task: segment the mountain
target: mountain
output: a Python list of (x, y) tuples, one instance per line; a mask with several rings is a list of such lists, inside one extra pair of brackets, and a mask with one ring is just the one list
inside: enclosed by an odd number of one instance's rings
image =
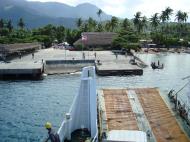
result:
[(33, 29), (31, 28), (36, 28), (44, 26), (48, 24), (52, 24), (57, 26), (58, 25), (63, 25), (68, 28), (75, 28), (76, 26), (76, 19), (72, 18), (56, 18), (52, 17), (44, 16), (37, 14), (34, 13), (36, 12), (30, 12), (20, 7), (16, 6), (10, 6), (12, 7), (7, 7), (3, 9), (4, 8), (0, 8), (0, 18), (7, 19), (11, 19), (14, 27), (17, 27), (18, 20), (22, 17), (25, 23), (26, 27), (26, 28)]
[[(23, 0), (0, 0), (0, 18), (7, 19), (11, 19), (15, 27), (16, 26), (18, 21), (21, 16), (24, 20), (27, 28), (34, 28), (43, 26), (49, 24), (59, 25), (63, 25), (66, 27), (71, 28), (75, 28), (76, 26), (76, 22), (77, 18), (87, 19), (91, 17), (94, 19), (99, 20), (99, 19), (96, 13), (99, 9), (99, 8), (91, 4), (87, 3), (81, 4), (74, 7), (62, 3), (52, 2), (31, 2)], [(101, 16), (101, 20), (106, 20), (111, 19), (111, 16), (106, 14), (103, 12)]]
[[(28, 7), (33, 9), (38, 12), (51, 17), (63, 17), (76, 18), (89, 19), (87, 18), (91, 17), (96, 20), (99, 20), (99, 17), (97, 15), (97, 11), (100, 9), (94, 5), (90, 4), (91, 3), (86, 3), (80, 4), (75, 7), (70, 6), (62, 3), (50, 2), (43, 3), (39, 2), (29, 2), (28, 5), (29, 3)], [(111, 19), (111, 16), (106, 14), (103, 12), (101, 16), (102, 21), (103, 20), (107, 20)]]
[[(99, 9), (99, 8), (91, 4), (87, 3), (82, 3), (84, 4), (77, 5), (75, 8), (76, 13), (75, 17), (82, 17), (84, 19), (88, 19), (86, 18), (92, 17), (92, 18), (97, 20), (98, 22), (99, 18), (97, 14), (97, 13)], [(111, 15), (107, 15), (104, 11), (101, 15), (101, 20), (106, 21), (104, 20), (109, 20), (113, 17)]]

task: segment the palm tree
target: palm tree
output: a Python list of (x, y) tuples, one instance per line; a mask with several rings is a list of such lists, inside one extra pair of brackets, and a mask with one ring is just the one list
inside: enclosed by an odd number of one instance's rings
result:
[[(165, 23), (169, 21), (170, 19), (170, 17), (173, 13), (173, 9), (172, 9), (169, 7), (168, 7), (163, 11), (162, 12), (160, 18), (160, 19), (162, 22), (162, 33), (163, 31), (164, 26), (165, 28)], [(167, 30), (169, 29), (167, 28), (166, 28)], [(167, 25), (167, 27), (168, 27), (168, 26)]]
[(114, 16), (111, 18), (110, 25), (112, 33), (117, 26), (118, 24), (118, 18)]
[(91, 17), (89, 17), (88, 22), (88, 27), (89, 31), (94, 31), (97, 24), (95, 20)]
[(161, 19), (162, 23), (165, 23), (167, 19), (166, 16), (166, 12), (164, 11), (162, 11), (160, 17), (160, 21)]
[(180, 33), (180, 37), (182, 32), (183, 27), (183, 23), (185, 23), (187, 21), (188, 15), (186, 12), (182, 12), (180, 9), (178, 12), (177, 10), (176, 16), (175, 14), (176, 18), (175, 20), (177, 20), (177, 21), (180, 26), (178, 26), (178, 32)]
[(143, 32), (144, 32), (147, 27), (147, 20), (146, 16), (143, 16), (141, 22), (141, 24)]
[(122, 28), (126, 30), (128, 30), (130, 26), (130, 23), (128, 19), (126, 18), (125, 18), (122, 23)]
[(100, 8), (97, 13), (97, 14), (100, 19), (100, 24), (101, 22), (101, 15), (103, 12)]
[(20, 18), (18, 24), (18, 25), (22, 30), (25, 26), (25, 24), (22, 18)]
[(82, 22), (82, 18), (78, 18), (76, 22), (77, 27), (80, 29), (82, 25), (83, 21)]
[(150, 19), (151, 24), (150, 22), (151, 26), (155, 29), (153, 30), (157, 30), (158, 24), (159, 26), (160, 20), (158, 14), (159, 13), (156, 13), (153, 15), (152, 16)]
[(82, 32), (88, 32), (89, 30), (88, 23), (84, 22), (86, 23), (83, 23), (82, 28)]
[(182, 21), (186, 23), (187, 19), (188, 19), (188, 15), (187, 12), (183, 12), (183, 20), (185, 21)]
[(176, 18), (175, 21), (176, 19), (178, 23), (184, 22), (183, 21), (183, 13), (180, 9), (178, 12), (177, 10), (176, 16), (175, 14)]
[(187, 12), (183, 12), (183, 22), (185, 23), (184, 26), (185, 27), (184, 31), (188, 31), (187, 28), (187, 24), (186, 24), (188, 17), (188, 16)]
[(108, 21), (105, 23), (105, 28), (104, 26), (105, 30), (105, 31), (110, 32), (111, 30), (111, 24), (110, 23), (112, 22)]
[(99, 23), (97, 26), (96, 32), (97, 31), (98, 32), (102, 32), (103, 31), (103, 27), (102, 24)]
[(177, 28), (179, 33), (179, 38), (181, 36), (181, 32), (183, 19), (183, 13), (180, 9), (179, 12), (178, 10), (175, 16), (176, 17), (175, 21), (176, 19), (178, 23), (177, 27), (179, 28)]
[(165, 14), (167, 22), (170, 20), (170, 17), (173, 13), (173, 9), (172, 9), (169, 7), (168, 6), (165, 10)]
[(2, 19), (0, 19), (0, 29), (4, 28), (4, 20)]
[(13, 28), (12, 23), (12, 21), (10, 19), (7, 24), (7, 28), (9, 29), (9, 32), (11, 32)]
[(56, 27), (56, 36), (55, 34), (57, 41), (58, 39), (58, 43), (60, 43), (64, 41), (65, 37), (65, 27), (63, 26), (58, 26), (60, 27)]
[(135, 18), (133, 20), (134, 25), (139, 33), (140, 33), (141, 29), (142, 31), (141, 18), (141, 12), (137, 12), (134, 16)]

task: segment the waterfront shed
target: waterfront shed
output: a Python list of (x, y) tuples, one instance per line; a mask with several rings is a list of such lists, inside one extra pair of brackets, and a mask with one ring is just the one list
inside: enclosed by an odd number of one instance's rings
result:
[(26, 53), (33, 52), (33, 51), (41, 48), (41, 44), (34, 42), (36, 43), (23, 43), (7, 44), (0, 44), (0, 59), (1, 57), (5, 58), (12, 55), (17, 55), (19, 53), (25, 54)]

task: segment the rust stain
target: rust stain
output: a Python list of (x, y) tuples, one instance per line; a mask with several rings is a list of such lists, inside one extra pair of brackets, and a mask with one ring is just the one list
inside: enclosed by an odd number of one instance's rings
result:
[(118, 89), (114, 89), (108, 90), (110, 89), (105, 89), (104, 91), (103, 89), (104, 95), (105, 103), (107, 119), (108, 127), (109, 130), (138, 130), (138, 128), (136, 120), (135, 115), (132, 110), (126, 91), (127, 90)]
[[(172, 114), (167, 106), (164, 102), (159, 93), (155, 88), (147, 88), (143, 89), (131, 89), (129, 90), (134, 90), (138, 97), (139, 101), (148, 120), (151, 128), (155, 137), (157, 142), (190, 142), (190, 141), (183, 131), (181, 129), (175, 118)], [(127, 94), (126, 89), (104, 89), (103, 91), (104, 95), (106, 112), (107, 118), (107, 122), (109, 131), (112, 130), (139, 130), (134, 112), (132, 110)]]
[(182, 130), (181, 129), (177, 122), (175, 118), (176, 117), (172, 115), (169, 109), (165, 103), (164, 102), (159, 93), (156, 89), (136, 89), (135, 91), (142, 106), (145, 114), (147, 118), (155, 136), (157, 140), (157, 142), (189, 142), (189, 140)]

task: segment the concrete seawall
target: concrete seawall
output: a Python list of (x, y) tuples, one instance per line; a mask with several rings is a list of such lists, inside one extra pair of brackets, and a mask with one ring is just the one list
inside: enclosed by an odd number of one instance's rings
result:
[(1, 80), (12, 79), (41, 79), (43, 71), (43, 64), (40, 62), (15, 62), (11, 63), (4, 63), (0, 64), (0, 78)]
[(63, 73), (67, 74), (68, 73), (72, 73), (81, 71), (83, 67), (88, 66), (93, 66), (95, 64), (95, 60), (46, 60), (45, 65), (45, 73), (50, 74), (58, 74)]

